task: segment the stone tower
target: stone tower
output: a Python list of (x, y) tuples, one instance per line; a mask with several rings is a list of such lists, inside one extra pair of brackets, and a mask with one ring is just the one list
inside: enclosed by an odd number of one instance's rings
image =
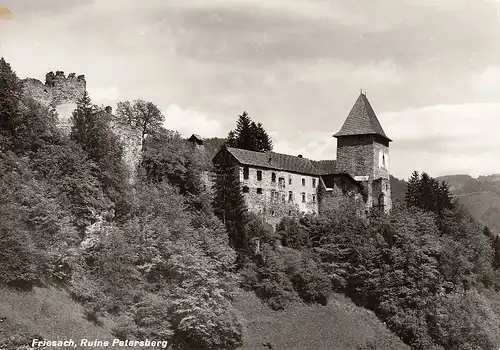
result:
[(45, 84), (38, 80), (29, 78), (22, 81), (24, 94), (36, 100), (44, 106), (54, 108), (58, 115), (58, 127), (65, 133), (69, 133), (71, 128), (71, 119), (73, 111), (76, 109), (77, 103), (83, 96), (86, 89), (86, 83), (84, 74), (77, 77), (75, 73), (71, 73), (67, 76), (61, 71), (57, 71), (56, 73), (52, 72), (47, 73)]
[(337, 139), (337, 155), (336, 172), (341, 173), (346, 173), (350, 175), (356, 180), (362, 183), (366, 192), (367, 208), (378, 207), (388, 213), (392, 207), (389, 167), (389, 143), (393, 141), (386, 136), (365, 94), (361, 93), (339, 132), (334, 135)]

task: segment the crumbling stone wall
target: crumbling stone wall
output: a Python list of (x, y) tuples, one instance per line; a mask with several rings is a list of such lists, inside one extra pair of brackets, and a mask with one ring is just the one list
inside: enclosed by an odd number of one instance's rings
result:
[(71, 121), (72, 113), (76, 108), (78, 100), (82, 98), (86, 89), (86, 83), (84, 74), (77, 77), (75, 73), (71, 73), (66, 77), (63, 71), (57, 71), (56, 73), (50, 72), (46, 74), (46, 82), (42, 83), (40, 80), (29, 78), (22, 80), (23, 92), (26, 95), (36, 100), (44, 106), (53, 108), (58, 113), (58, 126), (64, 133), (69, 134), (71, 127)]
[(136, 183), (137, 175), (137, 170), (142, 158), (142, 134), (140, 130), (132, 126), (116, 123), (111, 123), (112, 131), (118, 136), (123, 148), (123, 161), (127, 169), (128, 175), (128, 180), (130, 184)]
[[(317, 188), (319, 184), (319, 177), (286, 172), (269, 169), (253, 167), (248, 167), (248, 179), (244, 179), (245, 166), (240, 166), (240, 183), (248, 209), (252, 212), (262, 217), (263, 221), (269, 223), (274, 227), (284, 216), (291, 216), (295, 217), (305, 214), (318, 214), (318, 203)], [(261, 171), (262, 177), (258, 181), (257, 171)], [(302, 194), (305, 194), (305, 201), (303, 201)], [(275, 181), (273, 181), (273, 172), (275, 175)], [(313, 178), (316, 182), (313, 188)], [(290, 201), (290, 191), (292, 196)], [(304, 186), (302, 181), (304, 178)]]

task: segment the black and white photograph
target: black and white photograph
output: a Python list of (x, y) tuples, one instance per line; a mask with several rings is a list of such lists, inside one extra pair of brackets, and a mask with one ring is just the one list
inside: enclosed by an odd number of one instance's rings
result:
[(272, 350), (500, 350), (500, 0), (0, 0), (0, 350), (71, 349)]

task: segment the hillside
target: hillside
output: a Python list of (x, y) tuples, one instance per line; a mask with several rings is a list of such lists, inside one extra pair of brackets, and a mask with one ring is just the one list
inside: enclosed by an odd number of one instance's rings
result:
[(0, 348), (15, 345), (21, 345), (27, 340), (36, 336), (40, 336), (49, 340), (63, 340), (72, 339), (76, 341), (82, 339), (110, 341), (114, 338), (111, 333), (111, 328), (115, 325), (108, 319), (103, 319), (103, 324), (99, 326), (87, 320), (82, 306), (72, 300), (66, 291), (53, 288), (41, 288), (35, 287), (31, 292), (21, 292), (0, 287), (0, 321), (0, 342)]
[(326, 306), (310, 306), (296, 307), (283, 312), (274, 312), (266, 306), (253, 294), (246, 292), (242, 292), (236, 298), (235, 305), (245, 319), (247, 330), (244, 339), (244, 344), (240, 349), (244, 350), (257, 349), (264, 349), (263, 344), (271, 344), (273, 349), (410, 349), (403, 343), (382, 324), (372, 312), (356, 306), (347, 298), (335, 293)]
[(481, 223), (489, 226), (494, 233), (500, 233), (500, 175), (496, 174), (497, 175), (481, 176), (475, 179), (468, 175), (454, 175), (439, 177), (438, 180), (444, 180), (450, 185), (450, 189), (452, 193), (458, 200), (464, 204), (474, 217), (477, 220)]

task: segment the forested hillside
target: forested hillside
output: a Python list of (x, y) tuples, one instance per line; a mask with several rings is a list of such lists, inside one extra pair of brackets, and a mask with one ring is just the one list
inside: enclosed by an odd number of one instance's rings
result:
[(476, 179), (466, 175), (451, 175), (438, 178), (444, 180), (450, 184), (450, 189), (457, 199), (465, 205), (471, 213), (475, 219), (485, 225), (487, 225), (495, 232), (500, 234), (500, 175), (480, 176)]
[[(91, 336), (133, 340), (167, 341), (171, 349), (301, 348), (310, 349), (339, 348), (372, 349), (398, 348), (431, 349), (496, 349), (500, 348), (500, 239), (487, 228), (479, 224), (464, 207), (453, 201), (447, 184), (417, 172), (409, 179), (404, 198), (389, 216), (375, 210), (363, 216), (358, 203), (340, 194), (320, 216), (285, 217), (275, 230), (247, 210), (233, 166), (223, 164), (213, 168), (207, 154), (199, 152), (176, 132), (163, 127), (165, 120), (159, 108), (151, 102), (139, 100), (119, 102), (116, 115), (95, 104), (86, 93), (73, 113), (71, 134), (65, 135), (56, 127), (57, 113), (22, 94), (18, 77), (7, 62), (0, 60), (0, 285), (0, 319), (9, 327), (0, 327), (2, 346), (19, 349), (34, 337), (55, 337), (57, 321), (51, 330), (47, 318), (60, 316), (54, 305), (64, 303), (75, 317), (85, 316)], [(227, 139), (231, 145), (263, 151), (272, 149), (272, 141), (262, 126), (243, 112)], [(130, 181), (123, 155), (124, 144), (114, 131), (114, 125), (124, 125), (141, 133), (141, 157), (134, 180)], [(28, 308), (45, 290), (48, 297), (45, 309), (31, 312), (41, 318), (27, 319)], [(214, 151), (221, 140), (213, 139), (204, 144)], [(36, 335), (32, 333), (35, 322), (45, 322)], [(208, 171), (213, 178), (213, 188), (204, 180)], [(65, 337), (77, 327), (69, 327), (60, 336)], [(24, 304), (17, 309), (4, 303)], [(16, 338), (15, 332), (29, 332)]]

